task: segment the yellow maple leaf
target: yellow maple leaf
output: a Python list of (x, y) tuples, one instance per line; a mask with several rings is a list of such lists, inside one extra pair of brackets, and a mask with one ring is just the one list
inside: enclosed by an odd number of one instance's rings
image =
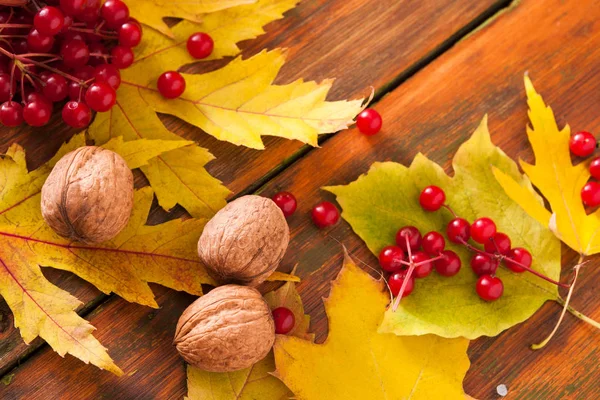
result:
[(168, 36), (173, 36), (172, 32), (163, 20), (164, 17), (175, 17), (200, 22), (203, 14), (210, 13), (239, 5), (255, 3), (258, 0), (152, 0), (126, 0), (130, 10), (130, 15), (135, 18), (140, 22), (153, 28)]
[[(104, 348), (92, 335), (94, 328), (74, 311), (82, 304), (74, 297), (50, 283), (42, 274), (39, 266), (48, 266), (73, 272), (106, 293), (114, 292), (127, 300), (150, 306), (158, 307), (148, 283), (152, 282), (198, 295), (202, 293), (201, 283), (214, 283), (202, 267), (196, 254), (196, 243), (206, 221), (194, 219), (172, 221), (156, 226), (145, 225), (153, 196), (151, 188), (139, 189), (135, 195), (134, 209), (128, 225), (119, 235), (109, 242), (93, 247), (72, 242), (55, 234), (44, 222), (40, 208), (40, 190), (54, 163), (66, 152), (84, 144), (84, 135), (78, 135), (62, 148), (52, 160), (38, 169), (28, 173), (23, 149), (16, 145), (11, 146), (5, 157), (0, 158), (0, 292), (13, 312), (16, 326), (27, 344), (40, 335), (61, 356), (67, 353), (117, 374), (123, 373), (112, 361)], [(162, 152), (190, 145), (185, 141), (142, 141), (125, 142), (121, 139), (114, 139), (105, 146), (121, 154), (132, 168), (139, 167)]]
[[(292, 395), (289, 389), (278, 379), (271, 374), (276, 368), (272, 351), (268, 356), (251, 367), (243, 370), (227, 373), (219, 373), (207, 372), (191, 366), (187, 367), (188, 395), (187, 399), (192, 400), (209, 399), (216, 400), (280, 400), (289, 399)], [(310, 317), (304, 314), (303, 302), (296, 290), (295, 283), (288, 282), (280, 288), (265, 295), (265, 299), (272, 310), (278, 307), (285, 307), (291, 310), (295, 317), (295, 326), (287, 335), (310, 340), (314, 340), (314, 335), (308, 333), (310, 322)]]
[(547, 211), (534, 194), (500, 171), (494, 170), (496, 178), (509, 197), (520, 205), (526, 212), (553, 231), (560, 240), (582, 255), (591, 255), (600, 252), (600, 209), (587, 215), (580, 196), (581, 189), (590, 177), (588, 163), (572, 164), (569, 147), (570, 129), (568, 125), (559, 130), (552, 109), (545, 104), (541, 96), (536, 91), (528, 76), (524, 76), (529, 108), (529, 116), (532, 127), (527, 126), (527, 134), (535, 156), (535, 165), (520, 161), (520, 165), (531, 181), (549, 202), (552, 212)]
[(294, 337), (278, 336), (274, 348), (277, 369), (276, 374), (294, 393), (296, 399), (324, 400), (337, 399), (464, 399), (465, 395), (462, 386), (462, 381), (470, 364), (466, 352), (469, 341), (465, 339), (446, 339), (431, 335), (402, 337), (391, 334), (378, 334), (377, 330), (390, 297), (383, 289), (383, 282), (375, 280), (361, 270), (346, 256), (343, 269), (332, 284), (331, 293), (325, 304), (329, 322), (329, 336), (323, 344), (317, 344)]
[[(170, 39), (159, 33), (151, 30), (145, 31), (143, 41), (136, 49), (136, 62), (130, 67), (122, 71), (122, 84), (118, 91), (117, 103), (110, 112), (98, 114), (88, 130), (89, 135), (98, 145), (107, 142), (110, 138), (122, 135), (127, 141), (141, 138), (175, 140), (178, 136), (167, 130), (155, 113), (140, 95), (149, 86), (154, 85), (157, 78), (161, 73), (197, 61), (190, 56), (186, 48), (187, 38), (194, 32), (201, 31), (210, 34), (215, 42), (215, 48), (209, 60), (238, 54), (239, 49), (235, 43), (252, 38), (264, 33), (262, 26), (273, 20), (281, 18), (283, 13), (294, 6), (298, 0), (260, 0), (254, 4), (232, 8), (206, 15), (200, 24), (184, 20), (173, 27), (174, 39)], [(165, 154), (151, 161), (142, 169), (154, 190), (161, 207), (168, 210), (180, 203), (193, 217), (209, 217), (226, 204), (225, 200), (230, 192), (216, 179), (209, 175), (204, 166), (214, 158), (207, 150), (197, 146), (189, 146)]]

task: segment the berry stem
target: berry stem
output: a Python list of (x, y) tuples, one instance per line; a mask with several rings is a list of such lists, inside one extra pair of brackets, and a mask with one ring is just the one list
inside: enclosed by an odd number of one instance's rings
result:
[(397, 296), (393, 305), (392, 310), (394, 312), (396, 311), (399, 305), (402, 298), (403, 294), (416, 266), (414, 262), (412, 262), (412, 251), (410, 246), (410, 242), (409, 235), (405, 235), (406, 245), (407, 245), (408, 259), (411, 260), (409, 265), (410, 265), (406, 275), (404, 279), (400, 290)]
[(7, 23), (9, 24), (0, 24), (0, 29), (9, 28), (25, 28), (30, 29), (34, 26), (31, 24), (13, 24)]
[(583, 261), (583, 255), (581, 255), (576, 266), (574, 268), (574, 277), (568, 292), (561, 314), (557, 323), (552, 331), (546, 339), (539, 343), (531, 345), (531, 350), (537, 350), (542, 348), (546, 346), (555, 334), (561, 324), (566, 312), (569, 305), (570, 300), (574, 290), (575, 284), (579, 275), (579, 271), (582, 265)]
[(118, 39), (118, 35), (112, 35), (105, 31), (95, 30), (97, 29), (84, 28), (80, 28), (71, 26), (69, 29), (70, 30), (78, 32), (85, 33), (94, 34), (101, 37), (105, 39)]
[(413, 265), (416, 267), (432, 262), (433, 262), (439, 259), (443, 258), (442, 254), (437, 256), (421, 262), (415, 263), (409, 262), (402, 260), (400, 260), (400, 263), (408, 266)]
[(442, 207), (446, 208), (453, 216), (454, 218), (458, 218), (457, 214), (456, 214), (450, 206), (446, 204), (443, 204)]
[[(567, 311), (568, 311), (577, 318), (581, 320), (598, 329), (600, 329), (600, 322), (598, 322), (571, 307), (572, 306), (566, 305)], [(564, 306), (565, 306), (565, 302), (561, 297), (557, 297), (556, 301), (560, 304)]]

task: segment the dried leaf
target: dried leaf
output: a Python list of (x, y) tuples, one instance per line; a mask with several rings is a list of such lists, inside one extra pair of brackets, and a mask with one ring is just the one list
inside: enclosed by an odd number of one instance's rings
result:
[[(53, 165), (61, 155), (84, 143), (83, 135), (79, 135), (61, 149), (56, 157), (35, 171), (27, 172), (24, 150), (16, 145), (11, 146), (6, 156), (0, 159), (0, 250), (0, 292), (13, 312), (16, 326), (27, 344), (40, 335), (62, 356), (67, 353), (117, 374), (123, 373), (112, 361), (104, 348), (92, 335), (94, 328), (74, 311), (82, 304), (77, 299), (47, 281), (41, 272), (40, 266), (48, 266), (73, 272), (106, 293), (114, 292), (127, 300), (157, 308), (153, 293), (147, 283), (152, 282), (198, 295), (202, 293), (201, 283), (214, 283), (201, 266), (196, 254), (196, 243), (206, 221), (202, 220), (171, 221), (157, 226), (145, 226), (153, 195), (152, 190), (148, 188), (137, 191), (132, 216), (127, 227), (112, 241), (94, 247), (72, 242), (55, 234), (44, 222), (40, 210), (40, 190)], [(141, 165), (162, 152), (189, 144), (184, 141), (137, 141), (125, 143), (118, 138), (106, 144), (109, 148), (121, 153), (132, 168)]]
[[(471, 138), (460, 147), (453, 160), (454, 177), (449, 177), (442, 168), (421, 154), (417, 155), (410, 167), (391, 162), (374, 164), (368, 173), (349, 185), (326, 188), (334, 193), (343, 209), (343, 216), (375, 255), (384, 247), (393, 243), (397, 229), (407, 225), (415, 225), (424, 234), (430, 231), (445, 232), (445, 228), (453, 216), (444, 209), (437, 212), (427, 212), (420, 207), (418, 199), (421, 190), (428, 185), (436, 185), (444, 189), (448, 203), (458, 215), (470, 221), (485, 216), (492, 218), (500, 231), (510, 235), (514, 247), (525, 247), (533, 256), (533, 268), (556, 280), (560, 274), (560, 243), (549, 230), (532, 218), (507, 196), (492, 174), (492, 165), (511, 177), (534, 196), (534, 191), (527, 178), (519, 173), (516, 163), (490, 141), (486, 117)], [(475, 292), (477, 277), (470, 268), (471, 251), (447, 241), (447, 247), (461, 256), (462, 268), (459, 274), (451, 278), (443, 277), (435, 273), (422, 280), (417, 280), (414, 292), (402, 301), (398, 311), (388, 310), (380, 328), (380, 332), (390, 332), (401, 335), (419, 335), (432, 333), (445, 337), (464, 337), (473, 339), (483, 335), (494, 336), (506, 329), (529, 318), (545, 301), (557, 298), (558, 292), (555, 286), (529, 273), (516, 274), (501, 266), (497, 272), (504, 284), (504, 296), (491, 304), (481, 300)]]
[(387, 334), (380, 334), (376, 331), (389, 298), (382, 282), (374, 279), (354, 265), (350, 258), (346, 257), (343, 269), (333, 283), (329, 298), (324, 301), (329, 321), (329, 336), (322, 345), (291, 336), (278, 336), (274, 348), (277, 369), (276, 374), (294, 393), (294, 398), (301, 400), (360, 399), (464, 399), (465, 395), (461, 384), (470, 364), (466, 352), (469, 342), (464, 339), (445, 339), (432, 335), (417, 337), (403, 337)]

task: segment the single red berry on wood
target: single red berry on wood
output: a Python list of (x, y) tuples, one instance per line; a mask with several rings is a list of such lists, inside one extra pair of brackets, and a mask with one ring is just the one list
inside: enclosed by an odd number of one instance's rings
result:
[(406, 237), (408, 237), (411, 250), (417, 250), (421, 248), (422, 237), (420, 231), (416, 227), (412, 226), (405, 226), (398, 231), (396, 235), (396, 242), (399, 247), (406, 252), (408, 252), (408, 248), (407, 244)]
[(485, 242), (484, 246), (486, 253), (498, 254), (507, 255), (511, 248), (511, 241), (509, 237), (505, 234), (501, 232), (497, 232), (494, 236)]
[(52, 113), (52, 108), (51, 104), (47, 101), (41, 100), (36, 100), (27, 103), (23, 109), (23, 118), (26, 123), (31, 126), (36, 127), (40, 127), (46, 125), (49, 121), (51, 117)]
[(41, 34), (53, 36), (61, 32), (63, 28), (64, 22), (64, 16), (62, 12), (58, 8), (50, 6), (45, 6), (39, 10), (36, 14), (34, 18), (34, 26)]
[(273, 310), (272, 313), (275, 325), (275, 334), (286, 334), (293, 330), (295, 323), (295, 317), (292, 311), (287, 308), (283, 307), (278, 307)]
[(417, 251), (412, 254), (411, 261), (416, 264), (421, 264), (414, 268), (414, 276), (417, 278), (423, 278), (429, 276), (433, 269), (433, 263), (430, 258), (425, 252), (421, 251)]
[(285, 217), (289, 217), (296, 211), (297, 207), (297, 203), (296, 199), (294, 195), (288, 192), (279, 192), (272, 197), (272, 199), (276, 204), (282, 211)]
[(106, 21), (107, 26), (113, 29), (116, 29), (120, 26), (128, 21), (129, 17), (129, 10), (127, 6), (123, 1), (119, 0), (108, 0), (101, 6), (101, 14), (102, 18)]
[(496, 225), (490, 218), (484, 217), (476, 219), (471, 225), (470, 230), (471, 238), (472, 236), (473, 240), (481, 244), (484, 244), (491, 238), (496, 234)]
[(600, 157), (597, 157), (592, 160), (590, 164), (589, 171), (591, 175), (594, 179), (600, 180)]
[(514, 248), (509, 251), (504, 261), (506, 266), (514, 272), (520, 273), (526, 271), (523, 267), (517, 264), (518, 263), (527, 267), (530, 267), (532, 263), (532, 257), (530, 253), (526, 249), (522, 248)]
[(447, 226), (447, 235), (449, 240), (455, 243), (460, 243), (467, 242), (470, 237), (470, 224), (465, 219), (461, 218), (455, 218), (449, 222)]
[(596, 145), (596, 139), (590, 132), (582, 131), (577, 133), (570, 138), (569, 146), (572, 153), (577, 156), (582, 157), (586, 157), (590, 155), (595, 151)]
[(334, 225), (338, 222), (340, 214), (336, 206), (330, 202), (324, 201), (314, 206), (311, 213), (312, 219), (316, 226), (322, 229)]
[(581, 191), (581, 198), (585, 206), (590, 207), (595, 207), (600, 205), (600, 184), (594, 181), (590, 181), (584, 186)]
[(437, 211), (444, 205), (446, 198), (444, 191), (440, 188), (436, 186), (432, 185), (425, 188), (421, 193), (419, 199), (420, 204), (423, 209), (429, 211)]
[(445, 240), (443, 236), (438, 232), (432, 231), (423, 236), (422, 240), (422, 244), (423, 250), (427, 253), (432, 256), (436, 256), (440, 254), (444, 250), (445, 246)]
[(111, 50), (111, 63), (119, 69), (125, 69), (129, 67), (134, 61), (134, 56), (133, 52), (130, 47), (118, 45)]
[(65, 123), (70, 126), (74, 128), (80, 129), (88, 126), (91, 120), (91, 110), (85, 103), (81, 102), (73, 101), (69, 101), (64, 105), (62, 112), (62, 117)]
[(450, 277), (456, 275), (460, 271), (461, 265), (461, 261), (457, 254), (450, 250), (444, 250), (441, 254), (442, 258), (434, 261), (434, 266), (436, 270), (439, 274), (443, 276)]
[[(404, 281), (406, 279), (406, 271), (401, 271), (403, 272), (398, 272), (391, 275), (388, 279), (388, 284), (391, 292), (394, 297), (398, 296)], [(403, 293), (403, 298), (410, 295), (414, 289), (414, 278), (411, 276), (408, 280), (405, 289)]]
[(95, 82), (102, 82), (106, 83), (114, 89), (116, 90), (120, 86), (121, 80), (120, 73), (118, 69), (114, 65), (108, 64), (101, 64), (96, 67), (94, 72)]
[(4, 126), (11, 127), (15, 127), (21, 125), (23, 122), (23, 110), (22, 106), (18, 103), (14, 101), (8, 101), (3, 103), (0, 107), (0, 121)]
[(64, 77), (56, 73), (51, 73), (47, 78), (44, 83), (43, 90), (44, 96), (49, 100), (53, 102), (58, 102), (64, 100), (68, 95), (68, 83)]
[(471, 259), (471, 267), (474, 273), (478, 276), (487, 275), (491, 275), (495, 273), (498, 266), (498, 262), (497, 259), (485, 254), (479, 253), (475, 253)]
[(168, 99), (173, 99), (181, 96), (185, 90), (186, 84), (185, 80), (182, 75), (175, 71), (167, 71), (160, 75), (158, 79), (157, 84), (158, 89), (162, 96)]
[(85, 101), (88, 106), (93, 110), (99, 112), (105, 112), (111, 109), (114, 105), (116, 101), (116, 92), (111, 86), (104, 82), (96, 82), (89, 86), (86, 92), (85, 97)]
[(494, 301), (501, 297), (503, 293), (503, 284), (500, 278), (494, 276), (486, 275), (481, 275), (476, 284), (476, 291), (480, 298), (484, 300), (489, 302)]
[(140, 25), (132, 21), (128, 21), (121, 26), (118, 31), (119, 43), (124, 46), (131, 47), (136, 47), (141, 42), (142, 36), (142, 30)]
[(187, 50), (191, 56), (197, 59), (203, 59), (209, 56), (212, 52), (214, 48), (214, 44), (213, 40), (211, 36), (205, 33), (199, 32), (193, 34), (188, 38), (187, 45)]
[(372, 109), (366, 109), (358, 115), (356, 122), (358, 128), (360, 132), (368, 136), (377, 134), (381, 130), (382, 124), (382, 119), (380, 115), (376, 110)]
[(382, 269), (387, 272), (397, 272), (406, 267), (401, 263), (404, 259), (405, 255), (403, 251), (400, 247), (394, 246), (385, 246), (379, 254), (379, 263)]

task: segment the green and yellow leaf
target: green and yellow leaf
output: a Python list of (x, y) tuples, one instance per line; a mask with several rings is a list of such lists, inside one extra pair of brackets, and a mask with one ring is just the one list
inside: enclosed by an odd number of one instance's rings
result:
[[(448, 203), (458, 215), (471, 221), (484, 216), (492, 218), (500, 231), (510, 235), (514, 247), (524, 247), (533, 254), (533, 268), (556, 280), (560, 274), (560, 243), (548, 229), (530, 216), (508, 196), (494, 178), (492, 166), (510, 177), (539, 204), (543, 201), (535, 193), (528, 178), (519, 173), (516, 163), (490, 141), (486, 117), (471, 138), (460, 147), (453, 160), (454, 177), (448, 176), (441, 167), (419, 153), (409, 167), (391, 162), (374, 164), (368, 173), (349, 185), (326, 188), (334, 193), (343, 209), (343, 216), (375, 255), (385, 246), (394, 243), (394, 236), (398, 229), (407, 225), (414, 225), (424, 233), (431, 231), (443, 231), (453, 216), (444, 209), (434, 213), (423, 211), (418, 202), (420, 191), (428, 185), (436, 185), (444, 189)], [(503, 267), (499, 268), (498, 275), (503, 281), (506, 295), (491, 304), (481, 300), (475, 292), (476, 276), (470, 268), (471, 253), (463, 247), (447, 242), (447, 247), (457, 253), (462, 261), (462, 268), (458, 275), (449, 279), (434, 273), (426, 279), (417, 281), (414, 292), (402, 301), (397, 311), (387, 310), (379, 332), (403, 335), (422, 335), (431, 333), (444, 337), (464, 337), (472, 339), (482, 336), (494, 336), (506, 329), (529, 318), (545, 301), (558, 298), (556, 287), (529, 273), (516, 274)]]
[[(82, 304), (68, 293), (54, 286), (42, 274), (40, 266), (48, 266), (72, 272), (89, 282), (105, 293), (113, 292), (130, 301), (154, 307), (158, 307), (148, 283), (152, 282), (198, 295), (202, 294), (202, 283), (214, 284), (200, 263), (196, 254), (196, 243), (206, 221), (194, 219), (172, 221), (156, 226), (145, 225), (153, 196), (152, 190), (148, 188), (137, 191), (132, 216), (128, 225), (115, 239), (100, 245), (89, 246), (72, 242), (55, 234), (44, 222), (40, 208), (40, 190), (52, 167), (60, 155), (84, 144), (84, 135), (79, 135), (61, 149), (53, 160), (34, 171), (27, 171), (24, 150), (16, 145), (11, 146), (5, 157), (0, 158), (0, 293), (14, 313), (16, 326), (27, 344), (40, 335), (60, 356), (68, 353), (84, 361), (118, 374), (122, 373), (109, 357), (105, 349), (92, 335), (94, 328), (74, 311)], [(106, 147), (120, 153), (131, 167), (139, 167), (164, 151), (190, 145), (185, 141), (151, 141), (147, 140), (124, 142), (119, 138), (106, 143)]]
[(508, 195), (533, 217), (542, 224), (551, 228), (558, 238), (574, 250), (583, 255), (592, 255), (600, 252), (600, 209), (588, 215), (581, 200), (580, 191), (590, 178), (588, 163), (572, 164), (569, 147), (570, 129), (567, 124), (561, 131), (558, 127), (552, 109), (545, 104), (541, 96), (536, 91), (528, 76), (525, 76), (525, 85), (527, 94), (531, 127), (527, 126), (527, 134), (535, 156), (535, 165), (520, 161), (521, 166), (531, 181), (548, 201), (552, 212), (547, 211), (532, 193), (524, 189), (510, 177), (500, 171), (495, 171), (495, 176)]
[(465, 399), (462, 382), (470, 364), (466, 353), (469, 341), (465, 339), (445, 339), (433, 335), (404, 337), (378, 333), (377, 329), (389, 300), (382, 281), (377, 281), (361, 270), (346, 256), (343, 269), (333, 283), (329, 298), (324, 301), (329, 321), (329, 336), (322, 345), (295, 337), (278, 336), (274, 348), (277, 369), (276, 374), (294, 393), (294, 398), (299, 400), (362, 399), (376, 400), (393, 399)]

